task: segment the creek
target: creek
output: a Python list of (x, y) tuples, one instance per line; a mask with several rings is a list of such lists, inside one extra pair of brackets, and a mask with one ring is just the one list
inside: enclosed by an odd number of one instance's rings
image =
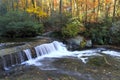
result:
[[(94, 48), (78, 51), (68, 51), (66, 45), (61, 42), (55, 41), (54, 41), (50, 43), (46, 43), (39, 45), (35, 46), (31, 49), (32, 48), (28, 48), (14, 54), (10, 54), (7, 56), (1, 56), (0, 58), (2, 61), (1, 65), (3, 69), (7, 72), (8, 72), (12, 69), (15, 69), (12, 67), (24, 65), (27, 66), (34, 66), (36, 69), (37, 67), (38, 72), (41, 71), (45, 73), (43, 74), (47, 76), (45, 77), (49, 77), (50, 75), (50, 80), (118, 80), (120, 79), (120, 75), (118, 75), (120, 72), (120, 51), (118, 50), (103, 48)], [(7, 79), (14, 79), (13, 76), (14, 75), (9, 75)], [(41, 80), (47, 80), (49, 79), (44, 78), (42, 79), (40, 79)], [(30, 80), (29, 77), (26, 77), (26, 80)], [(35, 79), (36, 80), (39, 80), (37, 79), (38, 75)], [(63, 77), (61, 78), (64, 74), (64, 79), (63, 78)], [(25, 74), (26, 74), (26, 72), (22, 73)], [(65, 77), (66, 76), (67, 74), (67, 77)], [(22, 79), (21, 76), (20, 78)], [(16, 73), (15, 71), (14, 73)], [(34, 73), (33, 75), (35, 75)], [(43, 77), (42, 75), (41, 77)], [(32, 78), (30, 79), (32, 80)]]

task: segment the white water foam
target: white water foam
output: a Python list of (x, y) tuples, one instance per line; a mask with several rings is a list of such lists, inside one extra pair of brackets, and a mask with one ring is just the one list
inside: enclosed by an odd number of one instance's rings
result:
[[(40, 62), (40, 61), (45, 59), (46, 58), (56, 58), (71, 57), (75, 57), (82, 60), (82, 62), (87, 63), (88, 58), (91, 56), (101, 56), (103, 55), (99, 53), (107, 54), (113, 56), (120, 57), (120, 52), (113, 51), (107, 50), (103, 48), (99, 48), (87, 50), (77, 51), (68, 51), (66, 47), (63, 43), (56, 41), (54, 41), (54, 42), (46, 44), (45, 44), (35, 47), (37, 58), (28, 60), (29, 61), (23, 62), (28, 64), (31, 65), (39, 66), (43, 64), (41, 63)], [(25, 50), (26, 53), (30, 52), (28, 51), (30, 50)]]
[(30, 49), (28, 49), (24, 50), (24, 51), (29, 61), (30, 60), (32, 59), (32, 57)]
[(110, 55), (116, 57), (120, 57), (120, 52), (109, 50), (105, 51), (102, 51), (102, 53)]

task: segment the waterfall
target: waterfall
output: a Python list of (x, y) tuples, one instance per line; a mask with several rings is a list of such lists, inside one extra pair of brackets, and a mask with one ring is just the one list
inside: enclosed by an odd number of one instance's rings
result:
[[(66, 56), (69, 57), (75, 57), (80, 59), (85, 63), (86, 63), (88, 58), (90, 57), (88, 56), (101, 56), (101, 54), (99, 53), (108, 54), (112, 56), (115, 56), (120, 57), (120, 52), (112, 51), (102, 48), (91, 49), (87, 50), (77, 51), (68, 51), (66, 47), (66, 45), (61, 42), (55, 41), (51, 42), (53, 43), (48, 43), (37, 46), (33, 48), (31, 48), (35, 50), (27, 49), (26, 49), (22, 51), (12, 54), (9, 54), (1, 57), (2, 59), (2, 65), (5, 70), (8, 70), (10, 66), (15, 65), (22, 63), (25, 64), (23, 63), (27, 63), (31, 65), (39, 65), (40, 63), (40, 59), (43, 59), (47, 57), (49, 58), (53, 58), (53, 57), (57, 58), (61, 58)], [(4, 54), (4, 49), (3, 52)]]
[(52, 52), (57, 51), (60, 50), (58, 51), (62, 50), (66, 50), (66, 48), (62, 47), (66, 45), (63, 45), (63, 44), (56, 41), (54, 41), (54, 42), (46, 44), (43, 44), (35, 47), (35, 49), (37, 57), (40, 56), (51, 53)]
[(11, 65), (15, 64), (14, 63), (13, 59), (13, 55), (11, 53), (10, 55)]
[(55, 41), (53, 43), (55, 48), (57, 49), (55, 50), (63, 51), (67, 51), (66, 45), (61, 42)]
[[(4, 69), (7, 70), (12, 66), (18, 65), (18, 64), (22, 63), (27, 60), (29, 61), (30, 59), (32, 62), (33, 56), (35, 56), (40, 57), (44, 55), (47, 55), (53, 53), (57, 53), (52, 55), (58, 56), (58, 53), (56, 52), (64, 51), (62, 52), (66, 51), (67, 51), (67, 50), (64, 44), (60, 42), (56, 41), (51, 42), (53, 43), (48, 43), (37, 46), (32, 49), (35, 49), (35, 54), (32, 53), (30, 49), (26, 49), (22, 51), (21, 52), (19, 47), (16, 47), (16, 51), (20, 51), (15, 53), (14, 53), (3, 56), (2, 57), (2, 64)], [(2, 49), (3, 53), (5, 53), (4, 50), (3, 51)]]
[(24, 59), (23, 51), (19, 51), (21, 52), (18, 52), (18, 56), (19, 56), (20, 63), (24, 62), (25, 58)]
[(27, 49), (25, 50), (24, 51), (26, 55), (28, 60), (32, 59), (32, 55), (30, 49)]
[(75, 57), (79, 59), (84, 63), (88, 63), (87, 62), (90, 56), (102, 56), (102, 54), (100, 53), (109, 54), (110, 55), (116, 53), (114, 56), (120, 56), (120, 52), (115, 52), (117, 51), (109, 53), (110, 51), (104, 48), (99, 48), (86, 50), (78, 51), (68, 51), (66, 47), (66, 45), (61, 42), (55, 41), (54, 41), (51, 43), (44, 44), (34, 47), (37, 57), (38, 58), (36, 58), (31, 61), (26, 62), (31, 65), (36, 65), (36, 67), (38, 63), (39, 64), (41, 59), (48, 58), (61, 58), (66, 56), (69, 57)]
[(1, 58), (2, 58), (3, 69), (5, 70), (9, 70), (7, 66), (7, 63), (5, 57), (2, 56)]

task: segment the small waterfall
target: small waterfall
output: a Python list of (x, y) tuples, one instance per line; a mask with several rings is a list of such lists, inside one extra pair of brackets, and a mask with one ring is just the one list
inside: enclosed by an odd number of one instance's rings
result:
[(67, 51), (66, 45), (61, 42), (55, 41), (53, 43), (55, 48), (57, 49), (55, 50), (62, 51)]
[(54, 42), (46, 44), (43, 44), (39, 46), (36, 46), (35, 49), (37, 57), (40, 56), (51, 53), (52, 52), (56, 51), (67, 50), (64, 46), (65, 46), (65, 45), (59, 42), (55, 41)]
[[(80, 59), (85, 63), (86, 63), (86, 58), (87, 60), (89, 56), (101, 56), (101, 54), (99, 53), (108, 54), (113, 56), (117, 56), (120, 57), (120, 52), (113, 51), (107, 50), (103, 48), (102, 50), (102, 48), (92, 49), (80, 51), (68, 51), (66, 47), (63, 43), (56, 41), (51, 42), (53, 43), (48, 43), (40, 45), (30, 49), (25, 49), (27, 50), (20, 51), (15, 53), (2, 56), (1, 55), (2, 68), (3, 66), (4, 70), (8, 70), (12, 65), (16, 65), (22, 63), (24, 64), (25, 63), (36, 65), (40, 64), (40, 59), (44, 59), (44, 57), (48, 57), (51, 58), (49, 57), (53, 58), (54, 57), (59, 58), (64, 56), (68, 56), (69, 58), (69, 56), (76, 57)], [(5, 53), (4, 51), (3, 49), (3, 53)], [(19, 49), (21, 48), (16, 48)], [(1, 66), (1, 62), (0, 64)]]
[(43, 44), (35, 47), (34, 49), (35, 49), (36, 54), (38, 58), (34, 59), (32, 60), (34, 61), (28, 61), (27, 63), (31, 65), (36, 65), (37, 67), (38, 62), (41, 63), (39, 62), (41, 58), (42, 59), (43, 59), (47, 57), (50, 58), (59, 58), (67, 56), (68, 57), (75, 57), (82, 60), (83, 63), (87, 63), (88, 60), (90, 56), (102, 56), (101, 52), (102, 53), (107, 54), (108, 53), (110, 55), (116, 53), (114, 56), (119, 56), (120, 52), (115, 52), (117, 51), (113, 52), (110, 53), (110, 51), (104, 48), (99, 48), (86, 50), (78, 51), (68, 51), (65, 45), (66, 44), (61, 43), (63, 42), (54, 41), (51, 43)]
[(31, 49), (28, 49), (24, 50), (24, 51), (26, 55), (28, 60), (32, 59), (32, 55), (30, 54), (32, 54), (30, 50)]
[(9, 70), (7, 66), (7, 63), (5, 57), (2, 56), (1, 59), (2, 57), (2, 65), (4, 70)]
[(39, 46), (36, 46), (35, 49), (37, 56), (37, 57), (40, 56), (44, 55), (56, 50), (53, 44), (54, 43), (51, 43), (47, 44), (43, 44)]
[(14, 63), (13, 56), (14, 55), (10, 54), (11, 65), (15, 64)]
[(21, 50), (18, 54), (18, 55), (20, 59), (20, 61), (21, 63), (25, 61), (25, 59), (22, 51)]
[[(11, 66), (14, 66), (24, 62), (24, 61), (29, 60), (33, 60), (31, 59), (37, 57), (52, 53), (52, 52), (59, 51), (57, 52), (64, 50), (68, 50), (64, 47), (66, 46), (62, 43), (57, 41), (53, 41), (52, 43), (48, 43), (37, 46), (33, 48), (35, 50), (35, 54), (34, 55), (31, 49), (27, 49), (22, 51), (19, 50), (21, 50), (20, 47), (16, 47), (16, 51), (18, 51), (18, 52), (10, 54), (9, 54), (2, 56), (2, 63), (4, 70), (8, 70)], [(2, 49), (3, 53), (5, 53), (4, 50), (3, 51)]]

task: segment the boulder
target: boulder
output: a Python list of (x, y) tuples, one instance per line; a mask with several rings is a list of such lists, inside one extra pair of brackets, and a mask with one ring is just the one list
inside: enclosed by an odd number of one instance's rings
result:
[(41, 35), (43, 36), (47, 36), (48, 38), (51, 34), (52, 36), (53, 31), (48, 31), (50, 32), (47, 32), (43, 34)]
[(84, 40), (84, 37), (80, 36), (76, 36), (76, 37), (68, 39), (67, 42), (71, 44), (78, 45), (79, 47), (80, 43)]
[(76, 37), (68, 39), (67, 42), (70, 47), (68, 48), (76, 49), (80, 48), (81, 45), (79, 45), (85, 41), (86, 42), (85, 47), (92, 47), (92, 40), (87, 40), (82, 36), (76, 36)]

